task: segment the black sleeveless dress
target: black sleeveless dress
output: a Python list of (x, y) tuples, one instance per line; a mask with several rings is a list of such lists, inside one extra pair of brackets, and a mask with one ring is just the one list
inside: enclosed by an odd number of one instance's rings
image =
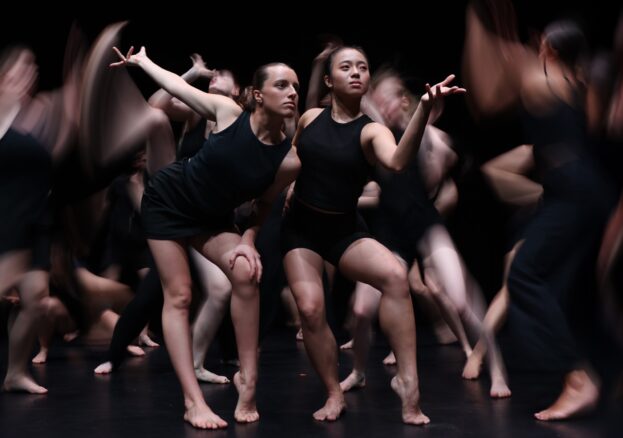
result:
[(230, 126), (217, 133), (212, 133), (199, 152), (193, 157), (176, 162), (159, 171), (149, 180), (142, 200), (141, 209), (146, 238), (165, 240), (182, 238), (202, 234), (212, 234), (223, 231), (235, 231), (233, 223), (233, 210), (242, 203), (258, 197), (264, 193), (273, 182), (278, 168), (291, 147), (291, 142), (287, 139), (276, 145), (267, 145), (259, 141), (252, 131), (250, 124), (250, 113), (244, 112)]

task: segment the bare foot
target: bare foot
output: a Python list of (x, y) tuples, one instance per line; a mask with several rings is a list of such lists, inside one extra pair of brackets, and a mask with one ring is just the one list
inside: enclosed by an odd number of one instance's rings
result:
[(22, 374), (24, 375), (12, 376), (7, 375), (2, 386), (2, 390), (8, 392), (26, 392), (32, 394), (45, 394), (49, 391), (47, 389), (37, 384), (31, 376)]
[(560, 395), (553, 405), (546, 409), (535, 414), (536, 418), (543, 421), (560, 420), (566, 419), (592, 411), (596, 407), (599, 396), (599, 389), (597, 385), (584, 370), (575, 370), (566, 375), (564, 387)]
[(498, 376), (492, 377), (492, 382), (490, 390), (490, 398), (507, 398), (511, 396), (511, 391), (506, 382), (503, 376)]
[(313, 414), (314, 419), (321, 421), (334, 421), (338, 419), (343, 411), (345, 410), (346, 406), (344, 399), (343, 393), (339, 393), (338, 395), (330, 396), (327, 400), (324, 406)]
[(204, 368), (200, 367), (201, 368), (195, 368), (195, 374), (198, 380), (202, 382), (210, 383), (225, 384), (231, 382), (227, 377), (215, 374)]
[(341, 351), (342, 350), (349, 350), (353, 348), (353, 344), (354, 342), (352, 338), (351, 340), (350, 340), (339, 347)]
[(146, 334), (140, 334), (138, 340), (140, 342), (138, 342), (140, 346), (153, 347), (151, 348), (159, 347), (159, 344), (154, 341)]
[(32, 363), (35, 364), (42, 364), (46, 363), (47, 360), (48, 350), (47, 348), (40, 348), (40, 350), (36, 356), (32, 359)]
[(94, 373), (96, 374), (103, 375), (109, 374), (112, 372), (113, 368), (112, 363), (111, 364), (110, 360), (99, 365), (94, 369)]
[(197, 406), (187, 407), (184, 416), (184, 420), (190, 423), (194, 427), (201, 429), (219, 429), (227, 427), (227, 423), (217, 415), (206, 405), (202, 404), (201, 406)]
[(350, 391), (352, 389), (361, 388), (365, 387), (366, 383), (365, 374), (354, 370), (341, 382), (340, 381), (340, 386), (343, 392)]
[(79, 331), (77, 330), (70, 332), (63, 335), (63, 340), (66, 342), (70, 342), (77, 338), (79, 335)]
[(427, 416), (423, 414), (419, 406), (419, 387), (414, 383), (409, 385), (404, 382), (399, 376), (395, 376), (391, 381), (391, 387), (399, 396), (402, 402), (402, 416), (403, 422), (407, 424), (420, 425), (428, 424), (430, 420)]
[(397, 362), (394, 354), (392, 350), (383, 360), (383, 364), (386, 365), (396, 365)]
[(478, 378), (480, 374), (482, 366), (482, 358), (477, 355), (473, 353), (468, 356), (467, 360), (462, 373), (462, 378), (469, 380), (474, 380)]
[(238, 402), (235, 410), (234, 417), (238, 423), (251, 423), (259, 420), (259, 414), (256, 407), (255, 396), (255, 383), (246, 382), (244, 381), (240, 372), (236, 372), (233, 378), (233, 380), (239, 395)]
[(127, 350), (130, 354), (131, 355), (135, 357), (141, 357), (145, 356), (145, 351), (141, 348), (137, 346), (133, 345), (129, 345), (128, 347), (127, 345)]
[(302, 329), (299, 329), (296, 335), (296, 340), (299, 341), (303, 341), (303, 333)]

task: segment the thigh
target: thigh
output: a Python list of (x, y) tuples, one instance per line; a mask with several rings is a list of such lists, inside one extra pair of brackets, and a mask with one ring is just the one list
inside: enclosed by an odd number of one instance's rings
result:
[(190, 292), (191, 282), (191, 278), (189, 266), (188, 255), (185, 244), (181, 241), (148, 239), (148, 243), (153, 257), (157, 267), (160, 278), (165, 294), (172, 289), (187, 288)]
[(348, 247), (342, 256), (339, 262), (339, 269), (346, 277), (354, 281), (360, 281), (368, 284), (382, 291), (384, 285), (388, 278), (395, 276), (401, 276), (406, 280), (406, 269), (400, 262), (392, 252), (376, 240), (369, 238), (364, 238), (356, 241)]
[(0, 254), (0, 297), (7, 293), (10, 289), (18, 283), (29, 269), (31, 258), (31, 250), (14, 250)]
[(324, 266), (324, 260), (320, 255), (306, 248), (298, 248), (289, 251), (284, 258), (284, 267), (287, 280), (291, 290), (299, 307), (304, 303), (310, 301), (324, 304), (324, 291), (322, 277)]
[[(217, 234), (209, 236), (203, 235), (192, 238), (190, 242), (194, 248), (222, 271), (226, 275), (230, 282), (233, 280), (233, 272), (229, 262), (231, 256), (235, 247), (239, 245), (241, 241), (241, 235), (231, 232), (222, 232)], [(248, 262), (243, 257), (239, 257), (235, 263), (245, 263), (248, 267)]]

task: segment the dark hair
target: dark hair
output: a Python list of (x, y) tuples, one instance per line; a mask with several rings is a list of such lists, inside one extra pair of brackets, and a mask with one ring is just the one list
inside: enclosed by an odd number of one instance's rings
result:
[(544, 31), (544, 39), (557, 53), (558, 57), (564, 64), (573, 69), (580, 65), (585, 59), (588, 49), (587, 41), (583, 32), (578, 24), (570, 20), (558, 20), (548, 25)]
[(359, 46), (353, 45), (351, 46), (342, 46), (338, 47), (331, 52), (327, 58), (325, 65), (325, 75), (330, 76), (331, 71), (333, 63), (333, 60), (336, 54), (343, 50), (348, 49), (353, 49), (361, 53), (365, 58), (368, 63), (368, 57), (364, 50)]
[(275, 66), (284, 66), (293, 70), (288, 64), (281, 62), (272, 62), (261, 66), (254, 72), (251, 85), (244, 88), (240, 94), (238, 101), (245, 111), (253, 112), (256, 107), (256, 102), (253, 96), (253, 90), (261, 90), (269, 75), (268, 69)]

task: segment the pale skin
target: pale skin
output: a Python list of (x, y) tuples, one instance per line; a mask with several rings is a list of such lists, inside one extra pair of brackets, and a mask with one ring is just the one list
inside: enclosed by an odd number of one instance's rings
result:
[[(209, 347), (212, 342), (230, 302), (231, 294), (231, 285), (227, 277), (218, 267), (192, 248), (188, 249), (199, 272), (201, 285), (206, 294), (206, 298), (197, 316), (192, 328), (193, 356), (194, 368), (197, 379), (202, 382), (211, 383), (229, 383), (229, 379), (224, 376), (218, 375), (204, 368), (204, 361)], [(226, 74), (207, 68), (203, 59), (200, 55), (195, 53), (191, 55), (192, 67), (181, 76), (185, 81), (192, 84), (196, 80), (202, 77), (211, 80), (209, 92), (231, 97), (238, 94), (239, 90), (230, 73)], [(186, 104), (175, 98), (164, 89), (160, 89), (149, 98), (150, 105), (163, 110), (171, 120), (184, 122), (184, 133), (200, 122), (201, 116)], [(206, 126), (205, 139), (213, 129), (213, 123), (209, 122)]]
[[(237, 340), (241, 367), (234, 377), (234, 383), (239, 393), (239, 398), (234, 415), (236, 421), (245, 423), (257, 421), (259, 417), (255, 403), (255, 387), (257, 379), (259, 304), (258, 284), (262, 270), (259, 256), (253, 244), (258, 230), (257, 226), (248, 229), (243, 236), (229, 232), (209, 236), (205, 235), (181, 240), (148, 240), (161, 276), (165, 299), (163, 314), (163, 331), (172, 362), (183, 389), (186, 410), (183, 418), (195, 427), (206, 429), (226, 428), (227, 423), (214, 413), (205, 402), (194, 372), (188, 314), (191, 295), (191, 283), (186, 245), (190, 244), (205, 257), (221, 269), (232, 285), (231, 311)], [(266, 68), (268, 76), (261, 88), (252, 90), (257, 106), (250, 119), (252, 131), (260, 141), (266, 144), (280, 144), (285, 138), (281, 130), (284, 118), (293, 116), (298, 100), (298, 80), (294, 71), (285, 65), (277, 64)], [(214, 132), (219, 132), (233, 123), (243, 110), (228, 97), (205, 93), (187, 84), (182, 78), (159, 67), (148, 58), (143, 47), (135, 56), (132, 49), (125, 57), (115, 48), (121, 60), (112, 66), (138, 65), (165, 90), (185, 103), (202, 116), (215, 122)], [(299, 162), (293, 150), (289, 152), (278, 169), (273, 183), (255, 203), (259, 224), (266, 217), (272, 203), (286, 186), (291, 183), (298, 171)]]
[[(360, 239), (347, 248), (339, 261), (338, 267), (348, 279), (369, 284), (383, 293), (379, 309), (380, 323), (397, 355), (398, 372), (392, 381), (392, 387), (402, 400), (402, 417), (404, 422), (410, 424), (425, 424), (430, 421), (422, 412), (419, 405), (419, 387), (417, 375), (415, 343), (415, 324), (410, 302), (406, 271), (388, 249), (372, 239)], [(290, 251), (285, 255), (284, 262), (287, 279), (300, 311), (305, 346), (311, 361), (326, 388), (328, 397), (324, 406), (313, 414), (315, 420), (330, 421), (337, 419), (345, 408), (344, 396), (337, 377), (337, 346), (325, 318), (322, 280), (323, 260), (320, 255), (308, 249), (298, 248)], [(448, 87), (454, 76), (450, 76), (432, 88), (427, 85), (427, 93), (422, 104), (415, 113), (401, 142), (397, 146), (390, 131), (382, 125), (375, 123), (368, 123), (361, 132), (361, 143), (364, 154), (370, 163), (379, 163), (391, 170), (401, 171), (418, 148), (433, 101), (446, 95), (465, 92), (464, 88)], [(360, 100), (368, 89), (369, 75), (367, 60), (360, 51), (346, 47), (337, 52), (334, 57), (330, 76), (325, 76), (325, 84), (332, 90), (332, 105), (331, 116), (337, 123), (345, 123), (361, 116)], [(301, 117), (293, 143), (296, 144), (302, 130), (317, 117), (322, 110), (312, 108)]]
[[(464, 327), (479, 335), (481, 331), (481, 323), (474, 310), (475, 306), (470, 298), (478, 298), (470, 289), (471, 284), (461, 262), (460, 257), (446, 229), (440, 225), (435, 225), (427, 229), (417, 245), (418, 252), (424, 256), (425, 269), (424, 276), (420, 274), (416, 261), (409, 272), (409, 282), (414, 292), (425, 299), (426, 303), (442, 316), (460, 343), (466, 357), (470, 356), (472, 352)], [(397, 73), (385, 73), (386, 76), (379, 80), (371, 94), (372, 100), (388, 127), (404, 129), (408, 126), (414, 97), (409, 94)], [(342, 383), (342, 389), (347, 390), (361, 385), (364, 380), (365, 360), (369, 346), (367, 334), (378, 303), (378, 292), (362, 290), (358, 288), (356, 297), (354, 313), (358, 316), (354, 338), (354, 370)], [(430, 189), (440, 184), (447, 167), (446, 161), (453, 161), (442, 157), (449, 156), (448, 145), (450, 141), (443, 132), (429, 125), (425, 129), (426, 150), (420, 150), (419, 163), (422, 167), (423, 181)], [(510, 396), (499, 356), (494, 356), (491, 361), (491, 396), (497, 398)], [(440, 209), (447, 209), (452, 197), (446, 199), (438, 199)], [(396, 364), (395, 355), (391, 354), (382, 361), (387, 365)]]

